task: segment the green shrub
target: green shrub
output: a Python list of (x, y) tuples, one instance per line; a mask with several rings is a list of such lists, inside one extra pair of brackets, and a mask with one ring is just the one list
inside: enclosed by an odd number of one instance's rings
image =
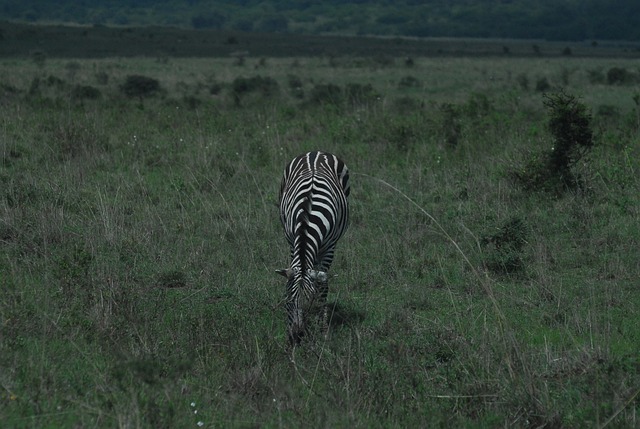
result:
[(96, 80), (97, 83), (101, 85), (107, 85), (109, 82), (109, 74), (103, 71), (99, 71), (101, 72), (97, 72), (95, 76)]
[(231, 87), (232, 94), (236, 103), (239, 104), (243, 95), (250, 93), (258, 93), (265, 97), (270, 97), (276, 95), (279, 91), (279, 86), (276, 80), (270, 77), (263, 77), (258, 75), (250, 78), (238, 77), (232, 82)]
[(348, 101), (353, 104), (365, 104), (373, 102), (380, 98), (380, 94), (375, 90), (371, 84), (367, 84), (365, 85), (357, 83), (348, 83), (345, 88), (345, 94)]
[(596, 116), (608, 119), (608, 120), (613, 119), (617, 119), (621, 116), (620, 110), (617, 106), (606, 104), (602, 104), (597, 107)]
[(423, 108), (424, 104), (422, 101), (412, 97), (404, 96), (392, 100), (392, 105), (397, 112), (401, 114), (408, 114), (414, 112)]
[(518, 83), (521, 88), (522, 89), (526, 91), (529, 90), (529, 80), (527, 75), (523, 73), (518, 75), (516, 79)]
[(440, 111), (442, 115), (442, 120), (441, 127), (445, 142), (449, 146), (454, 147), (458, 144), (462, 129), (461, 120), (461, 109), (457, 106), (450, 103), (445, 103), (440, 106)]
[(72, 93), (72, 97), (76, 99), (97, 99), (101, 97), (101, 93), (100, 90), (92, 86), (84, 85), (78, 85), (73, 88)]
[(287, 77), (289, 87), (291, 95), (295, 97), (300, 99), (304, 97), (304, 93), (303, 82), (299, 76), (290, 74)]
[(486, 235), (481, 239), (480, 243), (485, 255), (484, 262), (488, 270), (496, 274), (516, 274), (521, 272), (525, 269), (524, 256), (524, 247), (527, 242), (528, 228), (525, 222), (518, 217), (514, 217), (502, 226), (498, 228), (496, 232)]
[(553, 94), (545, 95), (544, 104), (550, 114), (549, 127), (554, 137), (555, 143), (550, 156), (551, 163), (561, 173), (565, 172), (580, 159), (593, 144), (593, 135), (590, 125), (591, 115), (588, 111), (586, 106), (580, 102), (573, 96), (562, 91)]
[(422, 85), (419, 79), (418, 79), (413, 76), (406, 76), (402, 78), (401, 79), (398, 85), (399, 88), (418, 88), (422, 86)]
[(186, 276), (184, 272), (179, 270), (170, 270), (160, 274), (158, 278), (156, 283), (158, 287), (163, 288), (181, 288), (187, 286), (187, 281)]
[(526, 190), (559, 190), (576, 187), (578, 182), (572, 169), (586, 154), (593, 146), (593, 133), (590, 126), (591, 116), (585, 105), (578, 101), (576, 97), (561, 91), (545, 95), (544, 104), (548, 111), (549, 117), (548, 127), (554, 139), (552, 150), (532, 155), (522, 168), (512, 172), (513, 176)]
[(464, 114), (471, 118), (475, 118), (482, 117), (486, 116), (491, 113), (494, 109), (491, 101), (487, 95), (482, 93), (472, 93), (469, 97), (468, 101), (462, 107)]
[(34, 97), (42, 95), (41, 94), (41, 79), (38, 77), (34, 77), (31, 82), (29, 87), (28, 94), (30, 97)]
[(635, 82), (634, 76), (630, 72), (623, 68), (617, 67), (613, 67), (608, 70), (607, 75), (607, 83), (611, 85), (624, 85), (631, 84)]
[(588, 78), (590, 83), (593, 84), (601, 84), (605, 83), (605, 76), (602, 70), (596, 69), (598, 70), (589, 70), (588, 73)]
[(542, 77), (544, 78), (539, 78), (536, 83), (536, 91), (539, 92), (543, 92), (547, 91), (552, 88), (551, 87), (550, 83), (546, 77)]
[(61, 123), (46, 129), (49, 134), (48, 139), (60, 160), (67, 160), (79, 157), (86, 157), (95, 156), (96, 153), (108, 150), (108, 145), (106, 141), (105, 136), (97, 132), (95, 128), (90, 126), (80, 121), (75, 122)]
[(64, 87), (65, 85), (65, 81), (55, 76), (51, 75), (50, 74), (44, 82), (44, 84), (48, 87), (54, 87), (59, 89)]
[(253, 77), (248, 78), (238, 77), (232, 83), (232, 91), (236, 94), (240, 94), (252, 92), (261, 92), (264, 96), (272, 95), (278, 92), (279, 88), (277, 81), (270, 77), (263, 77), (258, 75)]
[(152, 96), (160, 91), (160, 85), (158, 80), (148, 77), (140, 75), (129, 75), (119, 89), (128, 97), (137, 97), (142, 98)]
[(222, 89), (222, 85), (219, 83), (212, 83), (209, 88), (209, 93), (212, 95), (218, 95), (221, 93)]
[(310, 100), (312, 103), (323, 104), (332, 104), (336, 105), (342, 103), (343, 99), (343, 91), (338, 85), (332, 84), (320, 84), (314, 86), (311, 91), (310, 96)]

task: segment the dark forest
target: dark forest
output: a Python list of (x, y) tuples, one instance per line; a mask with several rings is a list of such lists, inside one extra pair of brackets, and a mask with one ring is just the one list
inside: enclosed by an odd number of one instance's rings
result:
[(169, 0), (112, 0), (108, 2), (65, 0), (8, 0), (0, 8), (0, 19), (22, 22), (97, 25), (140, 26), (156, 25), (186, 28), (231, 30), (249, 32), (427, 37), (457, 37), (539, 39), (562, 41), (605, 40), (640, 40), (640, 28), (637, 24), (637, 18), (640, 14), (640, 2), (633, 0), (544, 0), (533, 2), (526, 0), (435, 0), (428, 1), (404, 0), (391, 2), (382, 0), (330, 1), (300, 1), (284, 0), (267, 2), (252, 0), (241, 1)]

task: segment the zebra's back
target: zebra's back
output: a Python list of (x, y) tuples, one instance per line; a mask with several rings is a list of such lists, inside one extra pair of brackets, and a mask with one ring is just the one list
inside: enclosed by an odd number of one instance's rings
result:
[(349, 212), (347, 197), (350, 193), (349, 172), (344, 162), (334, 155), (329, 153), (317, 151), (307, 153), (294, 158), (285, 169), (280, 190), (280, 215), (287, 239), (294, 252), (297, 238), (302, 234), (311, 240), (314, 246), (309, 246), (309, 250), (315, 254), (310, 268), (323, 262), (316, 258), (334, 246), (347, 229)]

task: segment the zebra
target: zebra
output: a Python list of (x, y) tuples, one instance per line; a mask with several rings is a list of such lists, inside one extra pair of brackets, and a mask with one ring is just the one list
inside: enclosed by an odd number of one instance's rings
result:
[(288, 337), (291, 344), (298, 345), (306, 330), (305, 313), (313, 307), (321, 307), (325, 330), (329, 328), (326, 301), (328, 290), (328, 271), (332, 263), (336, 244), (348, 227), (349, 208), (347, 198), (350, 193), (349, 172), (344, 162), (332, 154), (320, 151), (313, 151), (296, 157), (285, 168), (279, 195), (280, 218), (290, 249), (291, 262), (289, 268), (275, 271), (287, 278), (286, 297), (285, 306), (288, 319)]

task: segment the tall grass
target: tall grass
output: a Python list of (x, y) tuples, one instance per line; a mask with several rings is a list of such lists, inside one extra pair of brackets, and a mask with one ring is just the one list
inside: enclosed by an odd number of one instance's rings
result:
[[(77, 60), (74, 64), (50, 58), (42, 65), (19, 60), (2, 63), (0, 150), (0, 243), (0, 387), (0, 414), (6, 427), (226, 427), (357, 426), (538, 427), (637, 426), (640, 345), (638, 280), (638, 112), (628, 86), (590, 82), (590, 71), (613, 66), (599, 59), (513, 60), (448, 58), (436, 61), (415, 57), (410, 69), (399, 60), (384, 64), (367, 58), (254, 60), (238, 65), (232, 60)], [(293, 351), (286, 346), (283, 282), (272, 271), (287, 264), (288, 249), (279, 224), (276, 197), (283, 166), (294, 156), (312, 148), (340, 154), (353, 172), (352, 217), (349, 231), (338, 245), (329, 300), (333, 308), (329, 338), (309, 341)], [(523, 191), (508, 173), (554, 143), (542, 94), (522, 84), (523, 73), (532, 82), (543, 77), (577, 95), (593, 113), (594, 146), (575, 168), (585, 185), (561, 194)], [(130, 97), (122, 86), (131, 75), (157, 79), (159, 90)], [(635, 71), (636, 62), (621, 59), (617, 65)], [(406, 85), (409, 73), (420, 85)]]

